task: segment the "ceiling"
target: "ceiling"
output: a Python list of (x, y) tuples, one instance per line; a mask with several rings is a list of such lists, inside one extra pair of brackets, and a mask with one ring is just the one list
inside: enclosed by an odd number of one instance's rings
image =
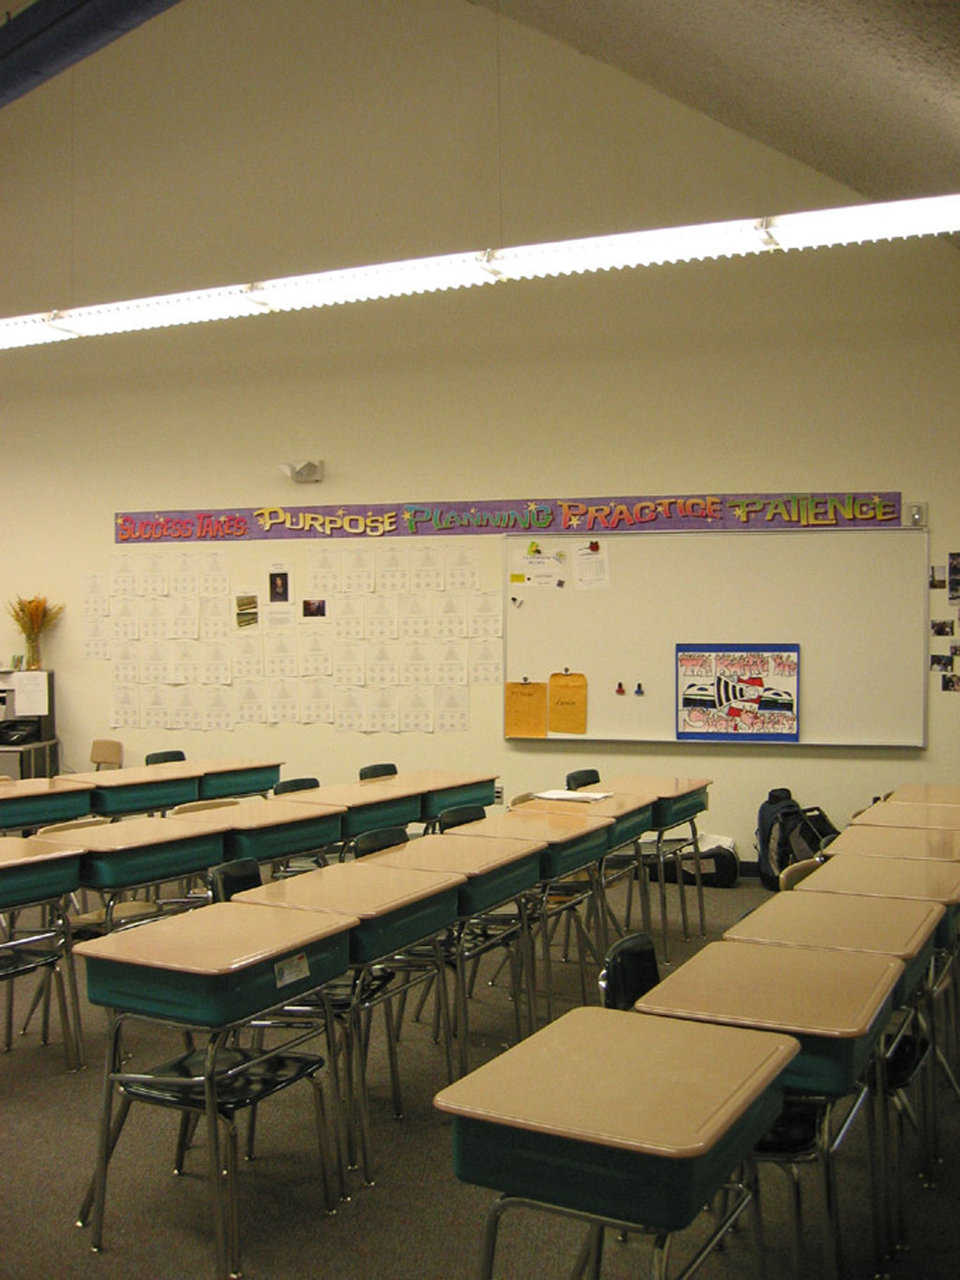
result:
[(714, 119), (756, 139), (877, 200), (960, 192), (960, 0), (473, 0), (480, 5), (535, 28), (646, 83)]
[[(477, 4), (539, 30), (788, 155), (876, 200), (960, 192), (960, 0), (471, 0)], [(173, 0), (6, 0), (7, 23), (0, 26), (0, 106), (178, 1)]]

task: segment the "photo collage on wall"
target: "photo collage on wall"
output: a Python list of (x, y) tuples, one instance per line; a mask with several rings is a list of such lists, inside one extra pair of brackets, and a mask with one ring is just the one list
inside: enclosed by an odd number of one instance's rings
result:
[[(930, 629), (931, 638), (930, 671), (938, 680), (938, 689), (943, 692), (960, 692), (960, 606), (960, 552), (949, 553), (947, 565), (934, 565), (930, 567), (929, 585), (931, 590)], [(942, 602), (940, 592), (946, 592), (946, 606)]]

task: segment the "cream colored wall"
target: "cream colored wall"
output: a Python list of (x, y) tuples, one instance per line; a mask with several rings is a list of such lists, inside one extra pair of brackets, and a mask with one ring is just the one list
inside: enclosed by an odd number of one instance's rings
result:
[[(534, 283), (1, 354), (3, 598), (42, 591), (68, 608), (45, 653), (57, 672), (59, 725), (69, 766), (83, 768), (90, 738), (108, 733), (109, 666), (81, 658), (82, 573), (109, 565), (114, 511), (302, 502), (275, 469), (284, 459), (324, 456), (329, 476), (315, 496), (322, 504), (617, 493), (884, 488), (930, 504), (934, 561), (960, 546), (956, 450), (960, 380), (956, 351), (960, 256), (946, 243), (913, 243)], [(1, 315), (436, 252), (853, 202), (855, 194), (572, 51), (458, 0), (186, 1), (0, 113)], [(591, 762), (713, 776), (711, 830), (732, 834), (748, 857), (757, 806), (771, 785), (790, 785), (804, 803), (822, 803), (837, 821), (901, 778), (957, 779), (960, 698), (931, 691), (929, 750), (920, 752), (503, 743), (498, 690), (475, 686), (469, 735), (365, 737), (316, 726), (177, 737), (193, 755), (281, 750), (291, 771), (341, 779), (367, 760), (498, 766), (508, 793), (560, 782), (566, 769)], [(159, 743), (143, 730), (124, 733), (130, 759)], [(789, 582), (770, 613), (789, 630)], [(0, 646), (14, 652), (18, 637), (7, 623)], [(655, 615), (639, 610), (635, 626), (657, 625)]]

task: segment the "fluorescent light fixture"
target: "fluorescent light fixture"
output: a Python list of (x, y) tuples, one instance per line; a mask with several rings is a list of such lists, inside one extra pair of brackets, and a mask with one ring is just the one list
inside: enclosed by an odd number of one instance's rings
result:
[(504, 282), (803, 249), (960, 232), (960, 195), (943, 196), (626, 233), (394, 262), (0, 319), (0, 350), (110, 334), (435, 292)]

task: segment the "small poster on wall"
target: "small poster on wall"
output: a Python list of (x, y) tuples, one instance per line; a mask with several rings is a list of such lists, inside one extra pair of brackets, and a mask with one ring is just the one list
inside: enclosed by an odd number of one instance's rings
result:
[(678, 740), (798, 742), (799, 644), (676, 644), (676, 720)]

